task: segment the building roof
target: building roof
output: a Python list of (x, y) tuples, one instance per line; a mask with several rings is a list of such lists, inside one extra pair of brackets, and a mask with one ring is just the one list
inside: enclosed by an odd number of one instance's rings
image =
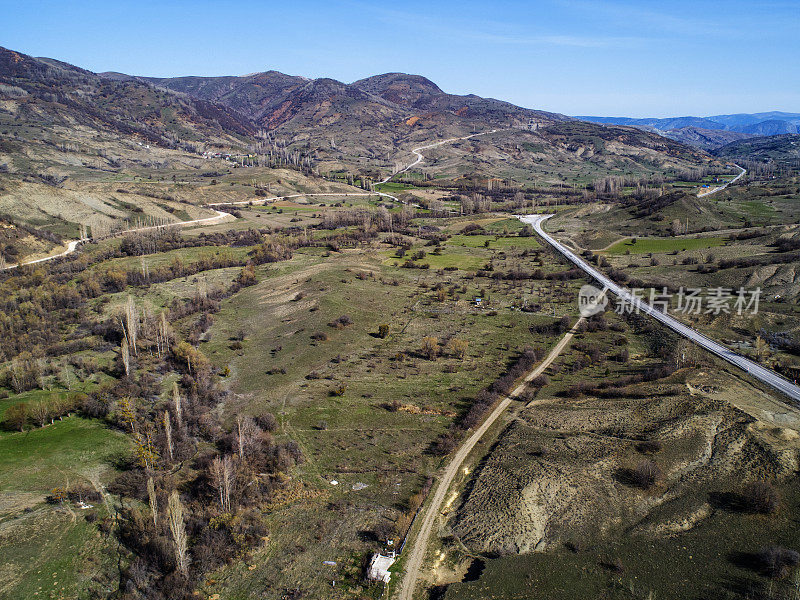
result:
[(372, 557), (367, 573), (367, 577), (372, 580), (383, 581), (385, 584), (389, 582), (391, 574), (388, 570), (396, 560), (394, 553), (391, 553), (387, 556), (377, 553)]

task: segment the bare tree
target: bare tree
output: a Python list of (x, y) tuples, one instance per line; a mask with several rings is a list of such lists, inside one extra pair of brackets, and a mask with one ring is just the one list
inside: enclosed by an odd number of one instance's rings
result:
[(212, 462), (210, 466), (211, 483), (218, 492), (221, 509), (226, 512), (230, 510), (230, 500), (231, 490), (234, 479), (234, 464), (232, 459), (227, 455), (221, 459), (217, 457)]
[(42, 427), (44, 426), (50, 414), (50, 409), (46, 402), (41, 400), (33, 403), (31, 405), (30, 411), (35, 421)]
[(189, 560), (187, 539), (184, 520), (184, 508), (182, 504), (177, 490), (173, 490), (168, 499), (168, 512), (167, 514), (169, 527), (174, 543), (177, 568), (185, 576), (188, 572)]
[(158, 508), (154, 482), (153, 478), (149, 477), (147, 481), (147, 489), (149, 501), (154, 527), (157, 527), (158, 515)]
[(167, 449), (170, 460), (174, 459), (173, 458), (174, 451), (172, 436), (172, 432), (170, 415), (169, 411), (165, 410), (164, 413), (164, 424), (166, 441)]
[(125, 316), (125, 323), (128, 342), (133, 353), (135, 356), (137, 353), (137, 343), (138, 319), (138, 315), (132, 295), (129, 295), (126, 305)]
[(168, 349), (172, 338), (172, 332), (166, 317), (166, 311), (162, 311), (160, 315), (159, 322), (156, 331), (156, 343), (158, 358), (162, 357)]
[(179, 388), (177, 382), (174, 382), (173, 391), (173, 398), (175, 413), (177, 421), (179, 427), (182, 427), (182, 402)]
[(128, 342), (125, 336), (121, 343), (121, 356), (125, 371), (126, 376), (130, 376), (130, 352)]
[(245, 460), (247, 455), (257, 448), (260, 444), (262, 431), (251, 417), (238, 415), (237, 420), (237, 434), (236, 438), (238, 451), (238, 455), (241, 460)]

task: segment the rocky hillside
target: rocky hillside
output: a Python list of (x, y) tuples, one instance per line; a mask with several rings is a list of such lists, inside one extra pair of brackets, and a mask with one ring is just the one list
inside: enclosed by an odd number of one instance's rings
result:
[(742, 140), (734, 142), (721, 147), (714, 151), (715, 156), (729, 160), (750, 160), (758, 162), (768, 162), (773, 161), (777, 163), (795, 167), (800, 166), (800, 134), (786, 134)]
[(183, 142), (216, 140), (231, 143), (255, 133), (249, 120), (224, 105), (198, 98), (181, 96), (161, 90), (135, 79), (104, 78), (83, 69), (51, 59), (38, 59), (0, 47), (0, 99), (4, 115), (13, 115), (14, 121), (49, 129), (57, 127), (84, 128), (130, 136), (166, 147), (174, 147)]
[(650, 170), (685, 166), (705, 161), (703, 157), (682, 145), (657, 134), (632, 128), (581, 123), (560, 114), (527, 109), (503, 101), (471, 95), (450, 95), (424, 76), (388, 72), (347, 84), (330, 79), (308, 80), (271, 71), (240, 77), (186, 77), (167, 79), (142, 79), (175, 92), (222, 103), (253, 120), (254, 124), (272, 136), (316, 156), (323, 165), (352, 166), (354, 162), (363, 170), (385, 172), (394, 167), (398, 150), (431, 140), (465, 136), (476, 132), (515, 129), (515, 136), (490, 136), (465, 144), (442, 147), (424, 165), (431, 175), (453, 177), (468, 173), (525, 180), (533, 173), (581, 171), (583, 175), (598, 175), (612, 169)]
[[(253, 151), (266, 147), (298, 152), (322, 171), (347, 169), (379, 179), (409, 160), (409, 149), (430, 141), (498, 130), (498, 134), (432, 150), (421, 168), (427, 176), (459, 178), (463, 176), (490, 177), (530, 183), (539, 180), (557, 185), (615, 173), (641, 173), (695, 166), (709, 159), (683, 145), (653, 133), (633, 128), (582, 123), (560, 114), (522, 108), (503, 101), (471, 95), (449, 95), (424, 76), (392, 73), (374, 76), (348, 84), (328, 78), (311, 79), (270, 71), (243, 76), (151, 78), (112, 72), (96, 74), (53, 59), (35, 58), (4, 49), (0, 53), (0, 125), (8, 125), (11, 142), (0, 149), (0, 161), (12, 172), (52, 170), (54, 161), (114, 170), (135, 164), (125, 157), (141, 143), (164, 149), (181, 149), (197, 157), (197, 152), (211, 148)], [(56, 155), (45, 148), (33, 149), (31, 143), (60, 149)], [(113, 158), (97, 161), (98, 148)], [(73, 160), (65, 160), (64, 152), (74, 152)], [(114, 147), (127, 144), (124, 151)], [(50, 162), (41, 159), (49, 153)]]
[(699, 127), (684, 127), (677, 129), (672, 129), (662, 132), (661, 135), (693, 147), (708, 151), (712, 150), (733, 142), (753, 137), (752, 134), (716, 129), (706, 129)]

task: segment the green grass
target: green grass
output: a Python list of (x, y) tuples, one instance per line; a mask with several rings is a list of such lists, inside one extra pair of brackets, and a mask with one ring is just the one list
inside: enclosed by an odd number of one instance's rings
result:
[[(459, 252), (448, 249), (439, 255), (426, 253), (425, 257), (412, 262), (418, 265), (429, 264), (431, 269), (441, 269), (449, 267), (455, 267), (460, 270), (471, 271), (475, 271), (482, 268), (488, 260), (488, 256), (477, 255), (473, 253)], [(381, 251), (381, 256), (385, 257), (383, 264), (389, 266), (396, 264), (399, 266), (408, 261), (417, 249), (413, 249), (401, 258), (396, 257), (396, 252), (391, 250)]]
[(635, 242), (632, 240), (622, 240), (614, 244), (606, 252), (609, 254), (627, 254), (664, 253), (674, 251), (686, 251), (716, 247), (724, 244), (726, 240), (721, 237), (701, 237), (697, 238), (638, 238)]
[[(180, 260), (187, 264), (204, 259), (217, 259), (226, 258), (243, 259), (251, 248), (247, 247), (206, 246), (184, 248), (146, 255), (143, 260), (148, 268), (154, 268), (171, 264), (174, 260)], [(142, 265), (142, 257), (132, 256), (133, 257), (116, 258), (94, 264), (90, 269), (94, 270), (103, 270), (109, 268), (140, 269)]]
[(411, 184), (392, 182), (388, 182), (374, 187), (379, 191), (388, 193), (397, 192), (408, 190), (418, 189), (417, 187)]
[[(299, 502), (268, 514), (271, 536), (266, 548), (253, 560), (253, 571), (238, 563), (213, 575), (224, 598), (248, 598), (290, 580), (316, 598), (372, 597), (372, 590), (361, 588), (359, 568), (349, 574), (319, 569), (323, 560), (336, 560), (343, 569), (376, 547), (354, 535), (383, 519), (393, 520), (408, 498), (442, 462), (440, 458), (424, 452), (477, 392), (501, 373), (510, 357), (527, 344), (547, 348), (553, 339), (529, 332), (530, 324), (553, 319), (507, 309), (520, 290), (510, 290), (492, 280), (475, 280), (457, 271), (445, 275), (462, 285), (443, 302), (434, 300), (435, 292), (420, 280), (434, 282), (441, 277), (431, 270), (393, 268), (392, 249), (364, 254), (333, 253), (325, 259), (299, 253), (289, 261), (257, 268), (261, 282), (224, 301), (202, 349), (217, 366), (231, 366), (231, 377), (226, 381), (238, 398), (225, 408), (229, 416), (241, 409), (254, 414), (271, 411), (280, 423), (275, 435), (298, 442), (306, 460), (293, 471), (293, 478), (322, 494), (316, 499)], [(456, 337), (470, 342), (463, 361), (447, 355), (431, 361), (417, 355), (425, 336)], [(464, 247), (422, 259), (483, 265), (492, 251)], [(470, 301), (482, 287), (496, 310), (476, 311)], [(426, 414), (387, 410), (392, 401), (433, 409)], [(336, 330), (326, 324), (344, 313), (352, 317), (353, 325)], [(242, 327), (247, 333), (241, 350), (232, 347), (231, 338)], [(389, 323), (391, 332), (385, 340), (374, 336), (380, 323)], [(335, 397), (328, 394), (340, 382), (347, 383), (345, 394)], [(312, 342), (311, 334), (325, 332), (327, 341)], [(369, 487), (355, 493), (350, 487), (360, 481)], [(356, 276), (369, 270), (375, 277)], [(336, 588), (331, 588), (330, 577), (338, 581)], [(327, 483), (336, 478), (338, 487)]]
[[(0, 568), (0, 599), (71, 599), (97, 597), (90, 595), (89, 589), (101, 587), (91, 579), (96, 576), (102, 576), (102, 572), (113, 572), (117, 555), (109, 545), (110, 541), (99, 533), (95, 525), (88, 523), (83, 517), (84, 511), (71, 512), (45, 507), (21, 518), (11, 529), (6, 529), (0, 543), (2, 548), (3, 564)], [(101, 516), (106, 513), (103, 507), (96, 507)]]
[(78, 417), (67, 417), (62, 421), (57, 421), (51, 425), (22, 432), (5, 432), (0, 435), (0, 491), (49, 492), (52, 488), (86, 478), (87, 474), (106, 469), (113, 458), (129, 449), (129, 440), (120, 432), (110, 430), (102, 422)]
[(489, 242), (488, 248), (497, 248), (506, 249), (511, 248), (528, 249), (541, 247), (541, 245), (534, 236), (524, 237), (515, 236), (503, 237), (498, 237), (491, 235), (463, 235), (459, 234), (453, 236), (447, 241), (447, 245), (470, 247), (471, 248), (480, 248), (487, 247), (485, 242)]

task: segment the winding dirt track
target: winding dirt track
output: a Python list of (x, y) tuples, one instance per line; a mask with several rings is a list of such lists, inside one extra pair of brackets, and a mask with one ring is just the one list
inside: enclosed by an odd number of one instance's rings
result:
[(423, 512), (423, 519), (418, 531), (406, 544), (407, 554), (403, 575), (396, 598), (400, 600), (412, 600), (415, 592), (420, 570), (424, 560), (429, 540), (447, 493), (462, 464), (486, 432), (508, 408), (514, 398), (518, 397), (525, 389), (529, 382), (543, 373), (546, 368), (561, 354), (585, 319), (581, 317), (570, 331), (566, 333), (541, 363), (533, 369), (513, 391), (497, 405), (479, 428), (475, 430), (458, 450), (446, 468), (440, 479), (430, 502)]
[[(235, 217), (230, 214), (214, 209), (216, 216), (186, 221), (181, 221), (160, 225), (150, 226), (127, 230), (111, 235), (121, 235), (152, 230), (201, 225), (214, 225), (225, 221)], [(21, 263), (3, 266), (0, 270), (4, 270), (15, 269), (22, 265), (27, 265), (40, 263), (60, 258), (68, 255), (76, 251), (77, 247), (82, 243), (90, 241), (88, 237), (68, 242), (67, 247), (65, 251), (37, 259)]]
[[(215, 216), (187, 221), (182, 221), (161, 225), (144, 227), (120, 232), (116, 235), (168, 228), (202, 225), (215, 225), (235, 217), (231, 214), (214, 208), (216, 206), (248, 205), (301, 197), (320, 196), (380, 196), (399, 202), (399, 198), (387, 193), (375, 191), (374, 192), (320, 193), (296, 194), (227, 203), (211, 203), (204, 205), (216, 212)], [(494, 133), (499, 130), (493, 130), (456, 138), (451, 138), (414, 148), (410, 151), (416, 156), (415, 160), (402, 169), (391, 174), (378, 183), (378, 185), (389, 182), (393, 177), (407, 171), (424, 160), (421, 151), (449, 143), (465, 140), (478, 136)], [(0, 267), (0, 271), (18, 268), (21, 265), (35, 264), (60, 258), (75, 252), (80, 244), (90, 240), (87, 238), (69, 241), (64, 251), (38, 259), (16, 264)]]

